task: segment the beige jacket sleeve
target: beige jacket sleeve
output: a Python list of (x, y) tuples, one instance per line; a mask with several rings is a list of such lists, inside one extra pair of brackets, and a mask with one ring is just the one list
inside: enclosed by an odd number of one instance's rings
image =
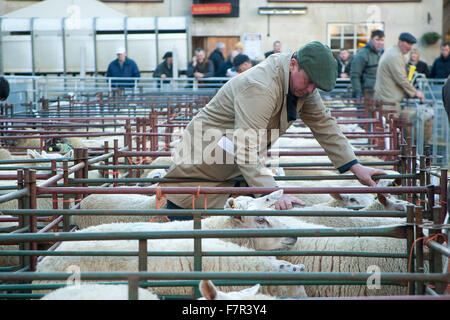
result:
[(299, 114), (300, 117), (311, 130), (314, 136), (325, 151), (326, 151), (327, 155), (336, 168), (338, 168), (356, 159), (355, 155), (350, 144), (347, 139), (343, 134), (334, 117), (331, 116), (330, 111), (326, 109), (317, 90), (306, 99)]
[(264, 149), (264, 140), (257, 138), (261, 130), (266, 130), (270, 118), (276, 106), (276, 100), (267, 93), (267, 89), (257, 84), (252, 84), (246, 89), (241, 91), (235, 98), (235, 123), (233, 139), (234, 143), (235, 159), (236, 163), (249, 186), (254, 187), (277, 187), (276, 183), (273, 177), (260, 159), (260, 151)]
[(413, 98), (416, 93), (416, 88), (408, 81), (408, 77), (406, 69), (406, 65), (404, 61), (401, 56), (393, 56), (389, 62), (388, 66), (393, 80), (404, 90), (406, 94)]

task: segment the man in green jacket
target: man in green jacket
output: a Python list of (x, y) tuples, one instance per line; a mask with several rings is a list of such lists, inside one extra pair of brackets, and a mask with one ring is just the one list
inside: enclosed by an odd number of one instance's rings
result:
[[(265, 153), (299, 116), (310, 129), (340, 173), (351, 170), (363, 185), (375, 186), (372, 176), (376, 174), (383, 174), (384, 171), (362, 166), (358, 162), (351, 146), (341, 131), (335, 119), (325, 107), (317, 89), (331, 91), (335, 86), (337, 74), (337, 63), (329, 48), (316, 41), (307, 44), (294, 53), (281, 53), (272, 55), (262, 62), (229, 80), (187, 126), (174, 153), (174, 163), (164, 178), (187, 179), (176, 186), (189, 187), (233, 187), (234, 183), (228, 180), (242, 175), (249, 187), (277, 187), (276, 181), (264, 164)], [(192, 194), (167, 194), (167, 208), (192, 208)], [(209, 194), (207, 198), (208, 208), (222, 208), (230, 194)], [(292, 209), (292, 203), (304, 204), (298, 199), (287, 194), (277, 201), (276, 208), (281, 210)], [(201, 196), (194, 200), (195, 208), (203, 208), (205, 197)], [(202, 179), (206, 182), (189, 182), (188, 179)], [(161, 183), (162, 187), (170, 187), (170, 183)]]
[(384, 44), (384, 32), (381, 30), (374, 30), (371, 34), (370, 40), (364, 47), (360, 49), (354, 57), (352, 62), (350, 75), (353, 93), (354, 98), (359, 98), (364, 95), (365, 89), (373, 90), (375, 85), (376, 75), (379, 60), (384, 50), (383, 48)]

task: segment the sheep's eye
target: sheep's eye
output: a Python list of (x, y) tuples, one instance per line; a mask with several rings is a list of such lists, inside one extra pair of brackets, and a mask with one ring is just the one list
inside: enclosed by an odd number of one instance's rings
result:
[(257, 223), (260, 224), (266, 224), (267, 222), (267, 220), (265, 218), (261, 217), (257, 217), (256, 220)]
[(356, 199), (354, 198), (350, 198), (351, 203), (352, 202), (356, 202)]

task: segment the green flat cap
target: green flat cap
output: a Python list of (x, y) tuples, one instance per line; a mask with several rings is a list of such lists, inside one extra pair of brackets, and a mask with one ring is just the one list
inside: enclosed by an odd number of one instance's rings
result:
[(317, 41), (313, 41), (301, 47), (297, 52), (297, 56), (299, 63), (299, 67), (303, 69), (314, 84), (320, 89), (324, 91), (331, 91), (336, 86), (337, 70), (337, 63), (329, 47)]

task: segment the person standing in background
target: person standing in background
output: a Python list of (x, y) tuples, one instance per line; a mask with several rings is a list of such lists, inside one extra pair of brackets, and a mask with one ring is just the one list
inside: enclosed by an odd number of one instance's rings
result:
[[(117, 58), (110, 63), (108, 67), (106, 77), (120, 77), (133, 78), (133, 77), (140, 78), (140, 73), (138, 67), (134, 60), (127, 57), (127, 53), (123, 47), (116, 49)], [(112, 80), (111, 82), (113, 87), (134, 87), (134, 80)]]
[(192, 61), (189, 64), (186, 73), (188, 77), (202, 78), (213, 77), (214, 75), (214, 66), (212, 62), (207, 59), (204, 49), (200, 48), (195, 49), (195, 54)]
[(410, 59), (408, 63), (408, 65), (417, 67), (416, 68), (415, 72), (426, 75), (424, 76), (428, 78), (429, 78), (430, 74), (430, 72), (427, 64), (424, 62), (420, 60), (420, 55), (418, 49), (412, 49), (410, 55)]
[(343, 47), (340, 51), (339, 55), (336, 60), (337, 60), (338, 68), (338, 78), (350, 78), (351, 63), (352, 63), (353, 56), (351, 55), (350, 54), (348, 50), (344, 48)]
[(373, 30), (369, 42), (357, 52), (352, 61), (350, 75), (353, 91), (353, 95), (355, 98), (359, 98), (363, 95), (365, 90), (373, 90), (375, 85), (378, 63), (381, 56), (384, 50), (384, 39), (385, 35), (382, 30)]
[(266, 58), (275, 53), (280, 53), (281, 51), (281, 42), (279, 40), (275, 40), (277, 41), (274, 41), (273, 46), (273, 50), (271, 51), (269, 51), (264, 54)]
[(216, 47), (216, 48), (210, 55), (208, 59), (213, 63), (216, 77), (219, 77), (218, 72), (220, 68), (220, 67), (225, 61), (224, 54), (226, 46), (223, 42), (219, 42)]
[(440, 57), (436, 58), (432, 66), (430, 77), (433, 78), (446, 79), (450, 74), (450, 42), (445, 42), (441, 44), (441, 53)]

